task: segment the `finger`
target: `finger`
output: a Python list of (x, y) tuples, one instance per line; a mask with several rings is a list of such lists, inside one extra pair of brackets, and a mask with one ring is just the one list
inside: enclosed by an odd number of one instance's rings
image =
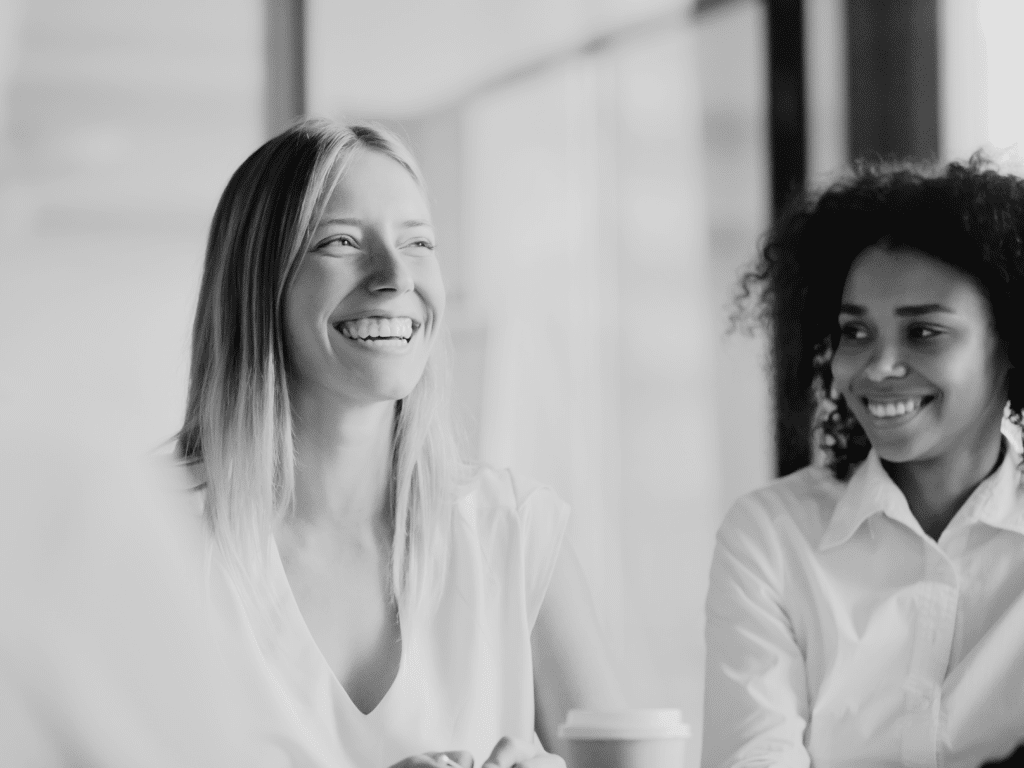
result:
[(508, 737), (502, 737), (495, 746), (491, 754), (480, 768), (509, 768), (530, 758), (536, 754), (536, 750), (532, 742)]

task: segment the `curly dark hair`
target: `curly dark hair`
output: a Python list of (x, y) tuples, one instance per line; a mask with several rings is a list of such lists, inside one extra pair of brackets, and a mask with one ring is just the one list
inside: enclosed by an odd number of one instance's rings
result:
[(1009, 409), (1012, 421), (1021, 425), (1024, 389), (1024, 343), (1021, 313), (1024, 308), (1024, 179), (999, 171), (979, 152), (966, 163), (955, 162), (942, 166), (909, 163), (860, 162), (847, 177), (820, 192), (808, 193), (794, 200), (764, 237), (756, 264), (740, 279), (738, 314), (766, 328), (773, 342), (771, 362), (775, 374), (777, 403), (788, 404), (817, 403), (812, 431), (815, 442), (835, 476), (843, 480), (866, 456), (871, 445), (841, 396), (833, 390), (830, 362), (839, 338), (837, 317), (847, 273), (856, 257), (871, 245), (919, 250), (954, 267), (975, 279), (989, 300), (997, 335), (1003, 342), (1010, 360)]

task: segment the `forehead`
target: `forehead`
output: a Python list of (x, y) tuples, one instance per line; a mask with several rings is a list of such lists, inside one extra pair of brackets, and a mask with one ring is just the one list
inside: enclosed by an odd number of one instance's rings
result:
[(873, 245), (860, 254), (853, 262), (843, 290), (843, 302), (878, 309), (938, 304), (959, 313), (989, 315), (988, 300), (973, 277), (946, 263), (916, 249), (905, 248), (889, 249)]
[(399, 215), (425, 220), (429, 219), (429, 206), (420, 185), (405, 166), (383, 153), (375, 150), (362, 148), (356, 150), (344, 169), (327, 203), (327, 212), (334, 215), (343, 214), (360, 217), (371, 217), (375, 215)]

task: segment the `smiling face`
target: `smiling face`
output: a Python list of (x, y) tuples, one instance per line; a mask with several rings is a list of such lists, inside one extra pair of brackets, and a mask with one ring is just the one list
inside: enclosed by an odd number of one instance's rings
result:
[(405, 398), (421, 379), (444, 308), (445, 293), (434, 249), (434, 233), (425, 194), (405, 167), (381, 152), (358, 149), (333, 192), (285, 298), (284, 319), (290, 382), (295, 394), (339, 398), (353, 405)]
[(970, 276), (917, 250), (871, 247), (856, 258), (845, 283), (839, 317), (840, 339), (832, 360), (834, 383), (883, 460), (898, 463), (937, 459), (954, 452), (978, 450), (998, 438), (1000, 421), (1008, 396), (1008, 360), (996, 334), (987, 298)]

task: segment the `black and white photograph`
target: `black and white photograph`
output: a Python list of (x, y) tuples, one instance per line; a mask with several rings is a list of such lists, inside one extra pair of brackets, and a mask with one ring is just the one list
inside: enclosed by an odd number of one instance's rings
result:
[(1024, 2), (1020, 0), (0, 0), (0, 768), (1009, 768), (1024, 764), (1024, 443), (1024, 130)]

